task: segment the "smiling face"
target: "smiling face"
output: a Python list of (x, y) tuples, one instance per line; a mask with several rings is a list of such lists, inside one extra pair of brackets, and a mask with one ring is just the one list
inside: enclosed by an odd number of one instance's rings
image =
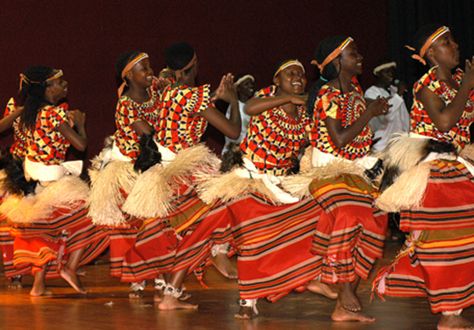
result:
[(296, 65), (291, 65), (283, 70), (274, 78), (274, 82), (276, 86), (278, 86), (283, 93), (299, 95), (304, 93), (305, 91), (307, 80), (305, 74), (303, 70), (300, 66)]
[(146, 88), (151, 86), (153, 79), (154, 73), (151, 67), (149, 59), (146, 58), (135, 64), (131, 70), (127, 74), (127, 79), (138, 87), (142, 88)]
[(458, 45), (454, 40), (450, 32), (447, 32), (441, 36), (432, 44), (428, 50), (426, 55), (430, 62), (435, 65), (440, 65), (445, 66), (451, 69), (459, 65), (459, 49)]
[(345, 72), (351, 75), (358, 75), (362, 73), (363, 67), (362, 65), (363, 59), (362, 55), (358, 51), (357, 44), (353, 41), (343, 50), (339, 58), (336, 58), (333, 62), (337, 69), (340, 63), (340, 72)]

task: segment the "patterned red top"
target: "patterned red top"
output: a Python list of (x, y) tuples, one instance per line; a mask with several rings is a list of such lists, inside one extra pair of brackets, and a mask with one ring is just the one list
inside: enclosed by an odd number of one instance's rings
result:
[(360, 134), (348, 144), (341, 148), (337, 148), (331, 138), (324, 120), (329, 117), (335, 119), (340, 120), (342, 127), (347, 127), (353, 124), (361, 115), (366, 109), (366, 104), (361, 87), (356, 78), (352, 80), (353, 91), (343, 94), (340, 90), (325, 84), (319, 91), (315, 104), (313, 119), (313, 123), (310, 134), (310, 139), (312, 146), (323, 152), (342, 158), (352, 160), (363, 157), (368, 153), (372, 142), (372, 132), (367, 124)]
[(207, 120), (199, 114), (212, 105), (210, 94), (210, 85), (206, 84), (198, 87), (180, 86), (167, 86), (164, 90), (161, 99), (161, 112), (157, 127), (157, 139), (160, 144), (175, 152), (194, 146), (200, 142), (207, 126)]
[[(436, 73), (437, 67), (433, 67), (415, 83), (413, 89), (414, 101), (410, 115), (411, 121), (411, 132), (426, 136), (432, 137), (438, 140), (453, 143), (459, 151), (470, 142), (470, 136), (469, 127), (474, 119), (474, 91), (471, 91), (470, 96), (463, 113), (454, 127), (449, 132), (440, 132), (436, 127), (426, 111), (422, 102), (417, 97), (417, 93), (425, 86), (436, 95), (447, 105), (453, 100), (457, 93), (457, 89), (450, 88), (445, 82), (437, 80)], [(462, 81), (463, 71), (459, 69), (454, 73), (453, 78), (457, 83), (459, 88)]]
[(66, 153), (71, 143), (59, 132), (59, 126), (64, 123), (68, 123), (68, 120), (65, 108), (61, 106), (56, 106), (48, 105), (41, 108), (37, 116), (36, 124), (34, 129), (31, 133), (31, 138), (28, 138), (27, 145), (27, 156), (30, 160), (47, 165), (57, 165), (64, 161), (66, 157)]
[(123, 155), (130, 157), (132, 160), (136, 160), (140, 152), (139, 141), (139, 137), (135, 130), (132, 128), (132, 124), (137, 121), (140, 120), (147, 122), (155, 131), (159, 115), (160, 99), (158, 80), (154, 79), (152, 84), (149, 89), (150, 99), (143, 103), (138, 103), (132, 100), (129, 96), (123, 95), (118, 99), (115, 115), (116, 130), (113, 136), (114, 136), (115, 143)]
[[(308, 139), (307, 132), (309, 131), (310, 121), (306, 114), (306, 108), (303, 106), (297, 106), (298, 117), (294, 118), (289, 116), (282, 107), (273, 108), (251, 117), (246, 136), (240, 146), (246, 158), (250, 159), (253, 163), (260, 171), (277, 175), (286, 175), (293, 166), (293, 161), (297, 159), (301, 151), (308, 144)], [(256, 92), (255, 97), (271, 97), (276, 95), (276, 86), (271, 86)]]
[[(12, 125), (13, 129), (13, 142), (10, 148), (10, 153), (14, 156), (20, 159), (24, 159), (26, 155), (27, 149), (26, 150), (27, 142), (27, 137), (25, 133), (20, 127), (20, 117), (17, 117), (14, 121)], [(12, 113), (16, 111), (16, 103), (13, 97), (11, 97), (8, 102), (4, 112), (4, 117), (5, 117)]]

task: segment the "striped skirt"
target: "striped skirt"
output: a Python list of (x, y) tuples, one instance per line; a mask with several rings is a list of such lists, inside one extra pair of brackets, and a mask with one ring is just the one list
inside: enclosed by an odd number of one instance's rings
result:
[(433, 313), (445, 311), (455, 311), (459, 309), (466, 308), (474, 304), (474, 178), (462, 164), (456, 161), (435, 160), (431, 162), (431, 170), (422, 204), (415, 209), (401, 211), (401, 228), (410, 233), (406, 246), (391, 265), (381, 270), (374, 283), (374, 291), (378, 294), (399, 297), (427, 297)]
[(328, 283), (336, 283), (353, 282), (357, 276), (363, 279), (367, 278), (377, 259), (382, 257), (384, 240), (388, 222), (386, 214), (374, 208), (374, 198), (377, 193), (375, 188), (370, 185), (361, 177), (354, 175), (344, 174), (331, 179), (315, 180), (310, 184), (310, 192), (322, 209), (321, 215), (314, 236), (312, 252), (324, 258), (321, 275), (321, 281)]
[(293, 204), (277, 205), (272, 204), (260, 195), (252, 194), (243, 196), (228, 203), (213, 211), (215, 216), (220, 212), (220, 217), (228, 219), (231, 223), (233, 240), (238, 257), (237, 262), (239, 280), (238, 283), (241, 299), (247, 299), (266, 298), (271, 301), (275, 301), (296, 289), (301, 288), (320, 274), (321, 258), (311, 253), (312, 237), (319, 219), (320, 209), (313, 199), (309, 198)]
[(80, 202), (74, 206), (70, 207), (56, 208), (49, 218), (31, 223), (25, 224), (13, 224), (11, 231), (14, 238), (14, 266), (20, 268), (27, 268), (29, 272), (34, 273), (48, 263), (47, 278), (54, 278), (59, 276), (59, 270), (67, 261), (69, 254), (80, 249), (84, 249), (79, 264), (80, 266), (89, 263), (102, 253), (109, 244), (108, 231), (93, 225), (90, 219), (87, 215), (88, 210), (84, 206), (85, 202)]
[(134, 220), (129, 223), (130, 227), (126, 229), (115, 229), (110, 238), (110, 259), (111, 275), (118, 278), (124, 282), (140, 282), (144, 280), (157, 278), (161, 274), (166, 273), (171, 271), (174, 264), (174, 259), (177, 242), (177, 238), (173, 229), (169, 226), (168, 222), (158, 218), (152, 218), (145, 220)]
[(231, 228), (228, 218), (219, 209), (217, 205), (208, 205), (201, 200), (192, 186), (182, 185), (172, 203), (174, 210), (167, 218), (173, 225), (176, 232), (179, 236), (179, 242), (176, 253), (175, 265), (172, 272), (187, 269), (189, 273), (194, 271), (198, 278), (202, 280), (203, 267), (208, 264), (211, 256), (211, 250), (214, 245), (227, 243), (231, 241)]
[(22, 275), (29, 274), (29, 269), (25, 267), (21, 268), (15, 267), (13, 262), (14, 250), (14, 238), (11, 233), (10, 225), (4, 220), (0, 222), (0, 250), (2, 254), (3, 268), (4, 273), (6, 278), (12, 278), (16, 276)]

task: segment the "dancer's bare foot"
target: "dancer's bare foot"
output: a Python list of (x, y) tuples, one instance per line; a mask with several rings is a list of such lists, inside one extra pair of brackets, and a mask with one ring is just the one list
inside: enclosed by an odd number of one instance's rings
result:
[(70, 284), (73, 289), (82, 294), (86, 294), (87, 293), (85, 289), (82, 286), (79, 280), (75, 271), (73, 271), (66, 266), (60, 270), (60, 275), (64, 280)]
[(361, 310), (362, 308), (361, 304), (360, 304), (359, 300), (355, 294), (350, 283), (344, 283), (338, 293), (338, 301), (343, 308), (350, 312), (357, 312)]
[(459, 315), (443, 315), (438, 323), (437, 328), (439, 330), (453, 330), (464, 329), (462, 330), (469, 329), (474, 329), (474, 324), (470, 322), (466, 319)]
[(198, 305), (196, 305), (180, 301), (179, 299), (174, 297), (170, 295), (164, 295), (161, 302), (158, 306), (158, 309), (163, 311), (170, 310), (184, 309), (191, 310), (196, 310), (198, 309)]
[(212, 262), (213, 264), (220, 273), (227, 278), (232, 279), (236, 279), (238, 278), (237, 269), (232, 263), (229, 259), (225, 253), (219, 253), (214, 257), (212, 257)]
[(45, 287), (39, 288), (37, 288), (33, 287), (29, 293), (31, 297), (38, 297), (51, 296), (53, 295), (51, 291), (47, 290)]
[(313, 293), (322, 295), (328, 298), (333, 300), (337, 299), (338, 295), (337, 291), (333, 289), (329, 284), (323, 283), (318, 280), (313, 280), (308, 284), (307, 289), (311, 292)]
[(234, 317), (237, 319), (243, 320), (247, 320), (255, 318), (257, 315), (254, 311), (252, 307), (240, 306), (239, 312), (236, 314), (234, 314)]
[(338, 301), (334, 310), (331, 316), (332, 321), (341, 322), (350, 321), (363, 322), (370, 323), (375, 322), (375, 318), (368, 316), (364, 314), (359, 311), (357, 312), (353, 312), (348, 310), (343, 307), (339, 301)]

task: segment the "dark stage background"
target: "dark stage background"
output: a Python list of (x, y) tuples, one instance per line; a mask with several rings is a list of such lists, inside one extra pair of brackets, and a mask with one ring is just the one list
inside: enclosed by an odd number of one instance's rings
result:
[[(16, 94), (18, 86), (18, 74), (29, 65), (44, 64), (63, 69), (69, 84), (69, 99), (72, 108), (78, 108), (87, 113), (87, 129), (89, 137), (89, 149), (83, 158), (91, 158), (101, 149), (103, 138), (114, 132), (114, 116), (116, 97), (114, 63), (119, 53), (134, 49), (149, 52), (156, 74), (163, 66), (163, 50), (169, 43), (186, 40), (196, 48), (200, 61), (200, 83), (209, 82), (215, 87), (221, 75), (227, 72), (255, 74), (259, 88), (269, 84), (276, 64), (283, 58), (298, 57), (305, 65), (310, 79), (314, 78), (315, 70), (309, 65), (314, 49), (322, 38), (335, 34), (349, 34), (355, 38), (364, 57), (365, 72), (360, 80), (365, 88), (373, 81), (370, 71), (379, 59), (399, 55), (401, 38), (397, 26), (412, 24), (402, 29), (408, 35), (424, 20), (401, 20), (416, 6), (435, 3), (431, 1), (360, 0), (356, 1), (333, 0), (329, 1), (304, 0), (298, 1), (137, 1), (90, 0), (86, 1), (33, 1), (4, 1), (0, 10), (0, 65), (2, 72), (0, 83), (0, 104), (6, 104), (9, 97)], [(209, 144), (219, 150), (222, 137), (211, 129), (208, 135)], [(8, 133), (1, 140), (3, 148), (9, 143)], [(472, 1), (443, 1), (453, 3), (472, 3)], [(435, 19), (444, 18), (442, 12)]]

